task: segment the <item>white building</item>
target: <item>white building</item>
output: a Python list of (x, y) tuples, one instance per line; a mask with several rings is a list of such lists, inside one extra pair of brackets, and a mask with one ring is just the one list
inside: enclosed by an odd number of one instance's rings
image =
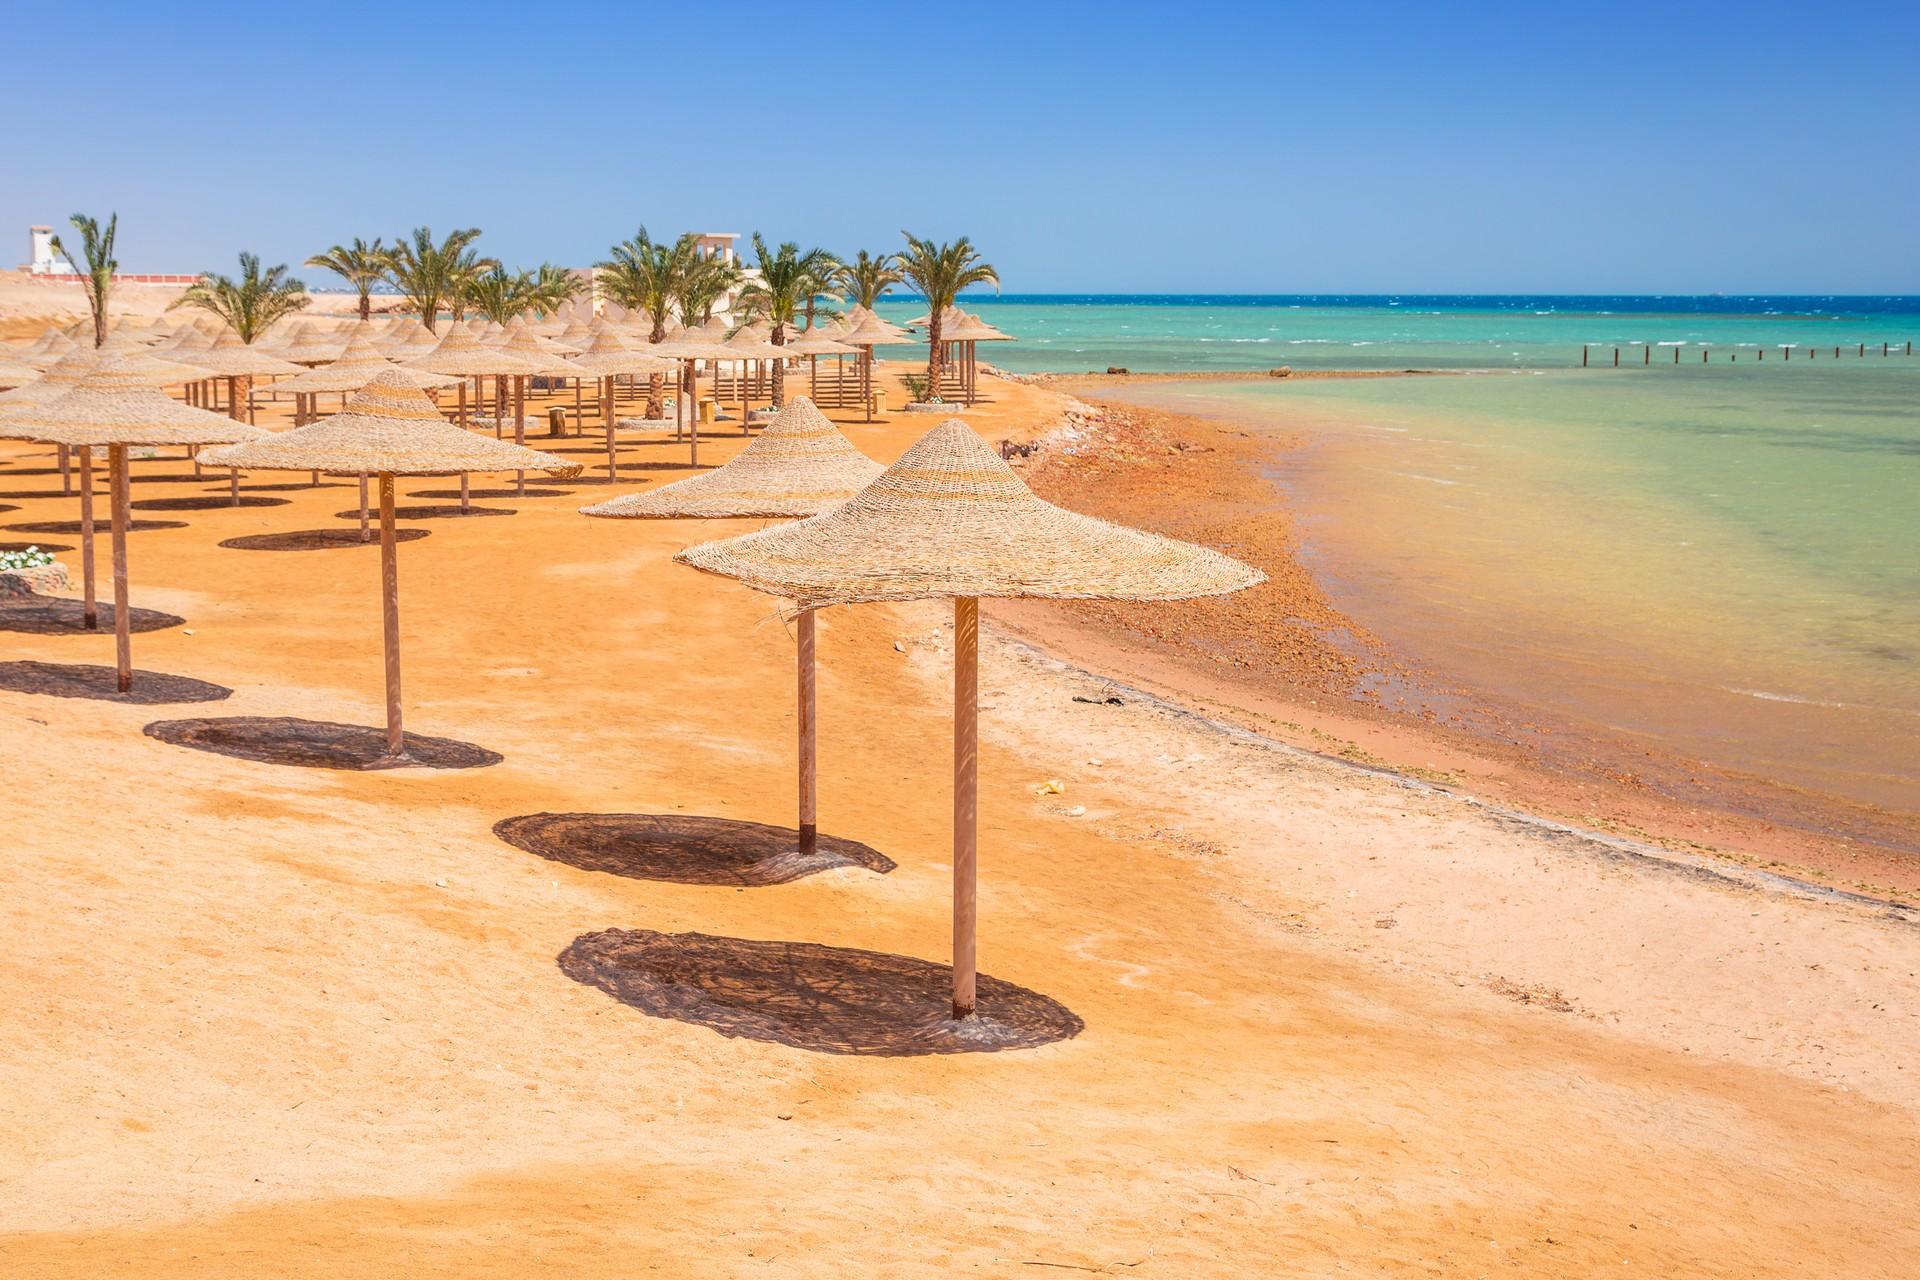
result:
[(30, 254), (26, 270), (37, 275), (66, 275), (75, 274), (73, 268), (64, 257), (56, 252), (52, 245), (54, 233), (50, 226), (36, 225), (30, 227)]

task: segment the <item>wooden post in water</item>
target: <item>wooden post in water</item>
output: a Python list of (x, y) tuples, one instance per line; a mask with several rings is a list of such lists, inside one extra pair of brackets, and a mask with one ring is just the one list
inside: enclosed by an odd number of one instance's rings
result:
[(1859, 344), (1858, 355), (1860, 358), (1864, 358), (1865, 343)]
[(383, 639), (387, 721), (385, 758), (391, 761), (406, 760), (401, 707), (401, 678), (394, 498), (395, 479), (391, 472), (381, 472), (379, 478), (380, 524), (383, 619)]
[(1613, 367), (1618, 368), (1620, 364), (1620, 349), (1616, 346), (1613, 350)]
[(1651, 344), (1648, 344), (1643, 347), (1643, 366), (1650, 366), (1651, 348)]
[(976, 1004), (977, 852), (977, 815), (978, 599), (963, 596), (955, 600), (954, 691), (953, 950), (953, 1016), (957, 1020), (973, 1016)]
[(1589, 361), (1589, 349), (1587, 345), (1583, 345), (1582, 352), (1582, 368), (1588, 367)]
[(1888, 355), (1889, 345), (1888, 343), (1883, 342), (1883, 347), (1882, 352), (1883, 358)]
[(116, 684), (118, 692), (126, 693), (132, 690), (132, 674), (130, 648), (130, 611), (126, 541), (129, 510), (127, 445), (113, 443), (109, 448), (111, 528), (115, 598)]
[(1674, 362), (1677, 366), (1680, 362), (1681, 350), (1679, 346), (1675, 346), (1673, 350), (1674, 358)]
[(816, 775), (816, 743), (815, 612), (806, 608), (797, 617), (798, 742), (798, 852), (804, 857), (813, 855), (817, 846)]

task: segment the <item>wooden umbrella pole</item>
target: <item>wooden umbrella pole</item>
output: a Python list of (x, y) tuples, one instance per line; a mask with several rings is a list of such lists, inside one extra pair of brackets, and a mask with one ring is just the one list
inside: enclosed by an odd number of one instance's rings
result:
[(367, 473), (362, 472), (359, 477), (360, 499), (359, 521), (360, 529), (360, 539), (362, 543), (370, 541), (368, 477)]
[(577, 437), (581, 432), (582, 400), (582, 385), (583, 379), (577, 377), (573, 379), (574, 385), (574, 433)]
[(613, 379), (609, 377), (603, 382), (604, 390), (602, 400), (604, 408), (603, 414), (606, 443), (607, 462), (610, 484), (617, 476), (617, 462), (615, 428), (615, 412), (612, 400), (613, 391), (612, 387)]
[(974, 1016), (976, 1000), (976, 924), (977, 804), (978, 600), (970, 596), (955, 599), (955, 668), (953, 870), (953, 1014), (956, 1020)]
[(132, 691), (132, 680), (126, 539), (130, 505), (129, 501), (127, 467), (127, 446), (123, 444), (109, 445), (111, 528), (115, 598), (115, 622), (117, 689), (123, 693)]
[(690, 444), (690, 462), (692, 466), (698, 467), (698, 424), (697, 419), (689, 422), (688, 428)]
[(384, 472), (379, 475), (380, 527), (384, 650), (387, 727), (387, 760), (406, 760), (401, 705), (401, 679), (394, 493), (395, 483), (393, 473)]
[(815, 613), (812, 609), (802, 610), (797, 619), (798, 742), (798, 815), (799, 853), (803, 856), (813, 855), (817, 846), (816, 803), (816, 709)]
[(57, 445), (57, 457), (61, 480), (63, 496), (69, 496), (73, 493), (70, 466), (70, 448), (66, 445)]
[(83, 619), (86, 630), (98, 630), (94, 538), (94, 524), (92, 451), (90, 447), (80, 447), (82, 565), (83, 583)]
[[(525, 375), (514, 375), (514, 403), (516, 427), (515, 434), (515, 444), (523, 446), (525, 441)], [(516, 470), (516, 491), (518, 496), (525, 496), (525, 470)]]
[(230, 506), (240, 506), (239, 472), (237, 468), (230, 468)]

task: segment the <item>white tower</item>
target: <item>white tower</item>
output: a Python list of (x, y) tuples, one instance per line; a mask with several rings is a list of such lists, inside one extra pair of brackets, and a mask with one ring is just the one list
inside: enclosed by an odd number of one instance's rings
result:
[(29, 270), (34, 274), (72, 274), (73, 269), (63, 256), (56, 254), (52, 246), (53, 232), (51, 226), (35, 225), (30, 228), (30, 249)]

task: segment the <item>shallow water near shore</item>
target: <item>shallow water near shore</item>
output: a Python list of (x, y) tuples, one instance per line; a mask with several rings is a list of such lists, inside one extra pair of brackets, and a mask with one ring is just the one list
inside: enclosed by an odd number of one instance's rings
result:
[(1920, 363), (1885, 362), (1582, 370), (1347, 381), (1143, 384), (1115, 388), (1114, 398), (1305, 437), (1275, 472), (1299, 509), (1309, 562), (1350, 615), (1444, 678), (1572, 717), (1602, 731), (1770, 780), (1902, 811), (1920, 810), (1920, 487)]

